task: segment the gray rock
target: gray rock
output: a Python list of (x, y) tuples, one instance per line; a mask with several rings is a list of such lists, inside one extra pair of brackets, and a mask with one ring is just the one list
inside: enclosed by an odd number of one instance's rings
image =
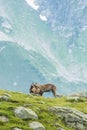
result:
[(49, 111), (54, 113), (56, 115), (61, 118), (64, 123), (69, 127), (74, 128), (76, 130), (86, 130), (87, 126), (87, 114), (85, 114), (75, 109), (68, 108), (64, 107), (56, 107), (58, 106), (49, 108)]
[(4, 122), (2, 123), (6, 122), (5, 123), (9, 121), (9, 119), (5, 116), (0, 116), (0, 122)]
[(23, 119), (38, 119), (38, 117), (36, 113), (30, 109), (23, 107), (17, 107), (14, 111), (15, 115), (20, 118)]
[(4, 93), (4, 95), (9, 97), (10, 99), (12, 96), (10, 94), (6, 93)]
[(76, 97), (87, 98), (87, 92), (80, 92), (82, 93), (76, 93), (69, 96)]
[(2, 95), (1, 97), (0, 95), (0, 100), (8, 101), (10, 98), (10, 97), (6, 95)]
[(67, 96), (66, 102), (67, 101), (74, 102), (78, 102), (80, 98), (81, 97), (74, 96), (76, 97), (72, 96)]
[(58, 94), (55, 96), (60, 98), (65, 96), (63, 95), (61, 95)]
[(39, 122), (33, 121), (35, 122), (29, 123), (29, 127), (33, 130), (45, 130), (45, 127)]

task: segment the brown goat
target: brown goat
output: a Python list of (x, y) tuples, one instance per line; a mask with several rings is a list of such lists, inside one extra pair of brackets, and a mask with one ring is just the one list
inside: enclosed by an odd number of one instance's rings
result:
[(41, 85), (37, 83), (33, 84), (32, 84), (30, 88), (30, 93), (38, 94), (42, 96), (44, 92), (47, 92), (52, 91), (53, 95), (56, 96), (56, 86), (52, 84), (47, 84)]

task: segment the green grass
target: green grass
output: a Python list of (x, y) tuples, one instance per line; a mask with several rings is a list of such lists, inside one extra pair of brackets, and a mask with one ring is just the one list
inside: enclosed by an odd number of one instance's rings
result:
[(74, 108), (87, 114), (87, 99), (84, 99), (78, 100), (78, 102), (67, 101), (67, 99), (66, 97), (56, 98), (47, 98), (39, 96), (35, 96), (27, 94), (20, 93), (16, 92), (12, 92), (3, 90), (0, 90), (0, 95), (8, 94), (12, 96), (10, 98), (8, 101), (0, 100), (0, 115), (4, 115), (8, 117), (9, 118), (9, 122), (6, 123), (0, 122), (0, 129), (3, 130), (10, 130), (14, 127), (18, 127), (23, 129), (24, 130), (30, 130), (29, 126), (28, 124), (33, 121), (36, 121), (34, 120), (28, 119), (30, 120), (24, 120), (19, 118), (14, 115), (14, 109), (19, 106), (26, 106), (24, 107), (29, 108), (35, 111), (38, 116), (39, 119), (37, 120), (40, 122), (45, 126), (46, 130), (57, 130), (57, 129), (59, 125), (65, 129), (66, 130), (74, 130), (72, 129), (67, 127), (58, 117), (48, 111), (49, 108), (53, 106), (57, 106), (66, 107)]

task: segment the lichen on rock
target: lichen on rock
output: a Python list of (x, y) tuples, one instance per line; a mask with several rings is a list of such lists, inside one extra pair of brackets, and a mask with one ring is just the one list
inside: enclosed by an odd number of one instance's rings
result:
[(86, 130), (87, 126), (87, 114), (85, 114), (75, 109), (64, 107), (58, 107), (57, 106), (49, 108), (49, 111), (54, 113), (56, 116), (60, 117), (63, 122), (64, 122), (66, 126), (73, 128), (76, 130)]
[(36, 113), (32, 110), (28, 108), (22, 107), (17, 107), (14, 111), (15, 115), (20, 118), (23, 119), (38, 119), (38, 117)]
[(45, 127), (39, 122), (34, 121), (30, 123), (29, 122), (29, 127), (34, 130), (45, 130)]

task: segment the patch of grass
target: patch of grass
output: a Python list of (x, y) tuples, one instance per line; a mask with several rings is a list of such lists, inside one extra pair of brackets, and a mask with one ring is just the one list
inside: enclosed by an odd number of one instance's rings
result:
[(14, 111), (16, 107), (21, 106), (25, 106), (23, 107), (29, 108), (36, 112), (36, 113), (38, 116), (38, 121), (44, 125), (46, 129), (47, 130), (57, 130), (57, 128), (61, 126), (63, 128), (66, 130), (74, 130), (70, 128), (69, 128), (64, 124), (62, 120), (52, 113), (49, 112), (48, 109), (53, 106), (67, 107), (74, 108), (83, 112), (87, 114), (87, 99), (82, 98), (77, 102), (69, 101), (68, 102), (66, 97), (56, 98), (47, 98), (39, 96), (34, 96), (27, 94), (25, 94), (17, 92), (13, 92), (2, 90), (0, 90), (0, 95), (4, 95), (6, 94), (10, 95), (10, 99), (7, 101), (0, 101), (0, 115), (4, 115), (8, 117), (9, 118), (9, 122), (6, 123), (0, 122), (0, 129), (3, 130), (10, 130), (15, 127), (18, 127), (24, 130), (30, 130), (29, 126), (28, 124), (33, 121), (36, 121), (31, 119), (27, 120), (24, 120), (19, 118), (14, 115)]

